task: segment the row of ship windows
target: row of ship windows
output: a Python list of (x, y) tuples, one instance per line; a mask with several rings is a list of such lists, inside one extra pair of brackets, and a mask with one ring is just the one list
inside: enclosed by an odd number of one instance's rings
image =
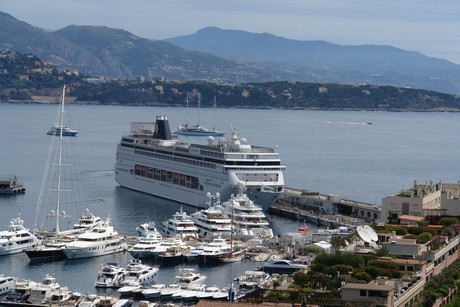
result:
[(167, 160), (173, 161), (175, 162), (188, 164), (197, 166), (210, 168), (215, 169), (216, 165), (211, 163), (200, 161), (173, 156), (144, 151), (139, 150), (135, 150), (135, 154), (137, 154)]
[(115, 242), (114, 243), (108, 244), (106, 246), (90, 247), (89, 250), (90, 251), (96, 250), (109, 248), (109, 247), (113, 246), (117, 246), (119, 244)]
[(156, 168), (153, 168), (138, 164), (135, 164), (134, 175), (148, 178), (165, 182), (190, 188), (199, 190), (203, 190), (203, 186), (199, 184), (199, 180), (197, 177), (186, 175), (179, 173), (169, 171)]
[[(27, 240), (17, 241), (16, 244), (19, 245), (30, 243), (34, 242), (32, 241), (34, 240), (31, 239)], [(10, 246), (14, 244), (14, 242), (8, 242), (10, 243), (5, 243), (1, 245), (3, 246)]]

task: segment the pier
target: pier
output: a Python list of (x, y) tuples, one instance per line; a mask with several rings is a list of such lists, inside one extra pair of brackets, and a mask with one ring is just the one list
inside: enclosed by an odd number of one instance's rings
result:
[(335, 228), (343, 226), (348, 227), (355, 227), (380, 220), (380, 206), (364, 202), (346, 199), (344, 199), (337, 195), (323, 194), (302, 189), (297, 189), (285, 187), (285, 190), (269, 208), (269, 213), (324, 227)]

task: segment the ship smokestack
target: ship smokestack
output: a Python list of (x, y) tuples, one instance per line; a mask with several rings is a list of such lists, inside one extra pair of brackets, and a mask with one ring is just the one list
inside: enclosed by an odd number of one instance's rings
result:
[(154, 133), (153, 137), (157, 139), (166, 140), (172, 140), (171, 135), (170, 128), (168, 120), (166, 116), (156, 116), (155, 130)]

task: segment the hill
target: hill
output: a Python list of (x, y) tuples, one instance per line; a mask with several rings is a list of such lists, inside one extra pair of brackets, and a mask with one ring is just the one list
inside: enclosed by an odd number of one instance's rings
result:
[[(189, 35), (168, 39), (167, 41), (187, 49), (205, 52), (239, 61), (254, 62), (269, 65), (283, 66), (298, 74), (304, 73), (305, 77), (297, 80), (324, 82), (385, 84), (399, 86), (430, 89), (445, 92), (460, 92), (460, 65), (452, 63), (446, 60), (429, 57), (418, 52), (408, 51), (389, 46), (370, 45), (354, 46), (344, 46), (322, 41), (301, 41), (283, 38), (266, 33), (252, 33), (244, 31), (230, 30), (223, 30), (216, 27), (208, 27)], [(310, 80), (306, 78), (310, 70)]]
[(124, 105), (185, 106), (188, 96), (191, 103), (196, 103), (200, 98), (202, 107), (212, 107), (215, 96), (220, 107), (256, 108), (319, 109), (326, 110), (372, 110), (395, 111), (460, 111), (460, 100), (458, 96), (423, 90), (410, 89), (387, 86), (323, 84), (284, 81), (259, 83), (220, 84), (201, 81), (144, 81), (110, 80), (85, 76), (71, 70), (62, 70), (32, 55), (25, 55), (14, 52), (0, 53), (0, 102), (14, 102), (57, 103), (62, 84), (66, 84), (69, 91), (67, 98), (74, 103)]
[(201, 80), (218, 83), (252, 83), (279, 81), (292, 81), (334, 84), (363, 84), (388, 85), (407, 88), (426, 89), (446, 93), (460, 93), (460, 66), (444, 60), (427, 57), (419, 53), (406, 51), (389, 46), (342, 46), (322, 41), (302, 41), (290, 40), (265, 33), (257, 34), (242, 31), (224, 30), (213, 27), (204, 29), (194, 34), (165, 41), (153, 41), (139, 37), (127, 31), (99, 26), (77, 26), (71, 25), (54, 32), (46, 32), (16, 19), (8, 14), (0, 12), (0, 50), (7, 50), (36, 55), (55, 64), (60, 68), (73, 69), (84, 74), (119, 79), (133, 80), (141, 76), (148, 80)]

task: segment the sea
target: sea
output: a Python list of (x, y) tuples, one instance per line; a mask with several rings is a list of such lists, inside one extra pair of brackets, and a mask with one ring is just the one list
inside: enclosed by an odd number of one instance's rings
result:
[[(233, 128), (251, 144), (275, 147), (286, 167), (285, 182), (287, 186), (380, 205), (382, 198), (411, 186), (416, 182), (458, 182), (460, 175), (459, 153), (460, 113), (336, 111), (261, 109), (200, 109), (200, 124), (209, 128), (215, 127), (228, 135)], [(123, 135), (129, 132), (131, 122), (154, 122), (157, 115), (167, 115), (173, 132), (178, 124), (195, 124), (199, 116), (194, 116), (194, 110), (172, 107), (110, 106), (66, 104), (67, 114), (72, 118), (72, 128), (80, 132), (73, 140), (77, 149), (79, 169), (79, 187), (87, 208), (97, 216), (110, 217), (116, 230), (125, 235), (136, 235), (135, 227), (151, 219), (160, 224), (181, 208), (180, 204), (122, 188), (114, 181), (114, 167), (117, 144)], [(18, 104), (0, 103), (0, 178), (16, 177), (28, 189), (24, 195), (0, 197), (0, 230), (6, 230), (11, 219), (20, 214), (26, 226), (33, 228), (40, 191), (51, 139), (46, 133), (56, 120), (58, 105)], [(113, 294), (113, 290), (95, 289), (94, 281), (101, 264), (114, 261), (124, 266), (131, 258), (128, 252), (87, 259), (31, 263), (25, 253), (13, 255), (0, 257), (0, 274), (40, 281), (47, 273), (55, 276), (59, 283), (82, 293)], [(245, 260), (240, 263), (232, 263), (213, 266), (183, 265), (207, 275), (206, 284), (228, 287), (234, 278), (249, 270), (257, 268), (261, 263)], [(297, 231), (302, 222), (269, 215), (270, 222), (276, 234)], [(161, 266), (154, 283), (174, 284), (180, 266)], [(206, 143), (206, 137), (181, 137), (186, 142)], [(78, 215), (67, 215), (68, 227), (74, 224)], [(194, 212), (196, 208), (183, 206), (184, 212)]]

